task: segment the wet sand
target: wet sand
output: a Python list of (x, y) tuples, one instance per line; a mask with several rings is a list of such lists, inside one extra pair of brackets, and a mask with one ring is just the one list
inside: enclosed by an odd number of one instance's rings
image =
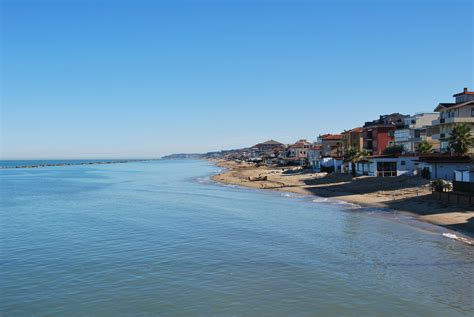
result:
[(447, 205), (432, 198), (429, 186), (429, 181), (415, 177), (378, 178), (365, 176), (353, 178), (349, 175), (337, 174), (315, 173), (303, 170), (297, 167), (257, 167), (251, 164), (225, 160), (212, 160), (216, 165), (226, 168), (225, 172), (213, 176), (213, 181), (259, 189), (267, 189), (336, 199), (366, 207), (386, 208), (408, 213), (415, 218), (419, 220), (451, 229), (474, 238), (474, 211), (459, 206)]

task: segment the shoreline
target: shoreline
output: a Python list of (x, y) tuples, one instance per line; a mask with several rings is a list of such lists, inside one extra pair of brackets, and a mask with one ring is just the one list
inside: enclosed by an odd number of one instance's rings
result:
[(272, 190), (292, 193), (319, 198), (325, 198), (337, 200), (367, 208), (373, 208), (390, 210), (402, 212), (418, 221), (434, 225), (454, 231), (467, 237), (449, 236), (448, 237), (474, 246), (474, 211), (466, 210), (459, 206), (448, 206), (439, 201), (432, 199), (428, 181), (411, 177), (383, 178), (377, 178), (361, 176), (353, 179), (349, 175), (341, 174), (335, 174), (317, 173), (300, 169), (296, 167), (257, 167), (251, 164), (212, 158), (210, 162), (227, 170), (210, 177), (214, 181), (224, 184), (231, 184), (256, 189)]

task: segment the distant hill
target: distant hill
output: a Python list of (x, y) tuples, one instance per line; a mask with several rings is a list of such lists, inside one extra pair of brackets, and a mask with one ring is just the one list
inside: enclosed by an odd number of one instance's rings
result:
[(200, 159), (204, 158), (204, 154), (196, 153), (179, 153), (177, 154), (173, 154), (161, 157), (163, 158), (161, 159)]
[(219, 158), (225, 158), (223, 157), (232, 158), (237, 158), (242, 157), (243, 153), (248, 152), (248, 147), (243, 149), (237, 149), (217, 151), (204, 153), (183, 153), (173, 154), (162, 157), (162, 159), (198, 159)]

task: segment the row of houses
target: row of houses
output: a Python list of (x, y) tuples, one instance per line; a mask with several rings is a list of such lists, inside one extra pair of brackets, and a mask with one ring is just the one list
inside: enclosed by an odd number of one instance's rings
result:
[[(300, 165), (320, 171), (348, 173), (352, 171), (353, 166), (344, 159), (350, 150), (356, 149), (365, 154), (364, 159), (359, 160), (355, 165), (355, 174), (388, 177), (406, 174), (417, 175), (424, 172), (425, 176), (433, 179), (437, 178), (452, 179), (455, 170), (468, 170), (474, 167), (471, 160), (468, 156), (461, 156), (447, 150), (454, 126), (461, 123), (469, 127), (471, 135), (474, 136), (474, 93), (466, 88), (460, 93), (454, 94), (454, 103), (441, 103), (430, 113), (419, 113), (412, 115), (407, 115), (396, 113), (381, 115), (376, 119), (337, 134), (327, 134), (319, 135), (316, 141), (312, 142), (302, 139), (289, 146), (273, 140), (258, 144), (249, 149), (249, 160), (271, 163)], [(430, 150), (420, 150), (420, 144), (429, 145)], [(470, 146), (467, 154), (474, 154), (474, 147)]]

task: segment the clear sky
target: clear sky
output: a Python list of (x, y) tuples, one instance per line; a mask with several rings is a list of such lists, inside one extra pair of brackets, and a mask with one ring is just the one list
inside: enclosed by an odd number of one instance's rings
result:
[(355, 127), (386, 113), (399, 112), (406, 114), (433, 110), (438, 102), (450, 102), (453, 94), (467, 87), (473, 88), (473, 1), (437, 0), (383, 1), (224, 1), (138, 1), (43, 1), (1, 0), (2, 4), (2, 150), (2, 159), (36, 158), (79, 158), (156, 157), (173, 152), (198, 152), (243, 147), (272, 138), (285, 143), (293, 142), (300, 138), (315, 139), (319, 133), (336, 132)]

